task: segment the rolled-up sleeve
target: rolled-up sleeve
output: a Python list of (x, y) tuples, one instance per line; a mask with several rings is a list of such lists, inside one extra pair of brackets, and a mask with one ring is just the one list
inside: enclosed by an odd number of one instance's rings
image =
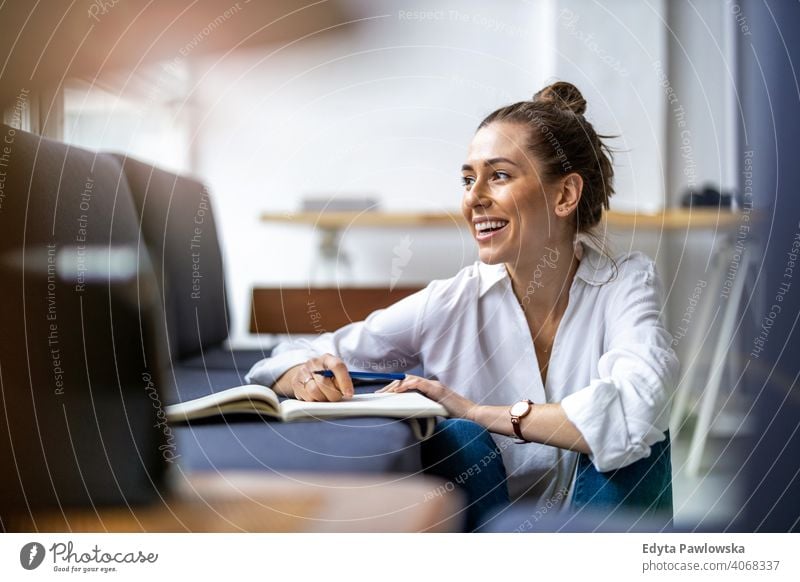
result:
[(578, 428), (591, 451), (590, 458), (598, 471), (605, 472), (623, 467), (650, 455), (650, 446), (664, 439), (668, 421), (670, 400), (679, 376), (680, 364), (671, 346), (672, 338), (661, 323), (663, 301), (659, 283), (652, 264), (648, 268), (621, 276), (605, 310), (606, 322), (605, 350), (598, 363), (598, 377), (587, 386), (565, 397), (560, 403), (570, 421)]
[(285, 341), (276, 346), (271, 356), (256, 363), (245, 377), (246, 382), (271, 386), (289, 369), (314, 357), (329, 353), (341, 358), (350, 369), (380, 372), (397, 372), (409, 370), (422, 364), (420, 350), (420, 331), (430, 291), (430, 286), (386, 308), (374, 312), (363, 321), (352, 323), (334, 332), (323, 333), (313, 338), (298, 338)]

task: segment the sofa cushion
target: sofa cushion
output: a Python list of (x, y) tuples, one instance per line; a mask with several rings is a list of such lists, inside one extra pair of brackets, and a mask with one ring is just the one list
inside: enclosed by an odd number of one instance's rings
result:
[(332, 421), (310, 421), (283, 423), (260, 418), (229, 417), (222, 421), (198, 422), (176, 428), (178, 462), (184, 470), (249, 470), (346, 473), (401, 473), (412, 474), (421, 471), (419, 445), (405, 421), (385, 418), (351, 418)]
[(162, 294), (170, 353), (174, 361), (195, 354), (204, 349), (221, 344), (229, 335), (229, 314), (226, 299), (223, 263), (210, 196), (204, 185), (193, 179), (173, 174), (128, 157), (117, 155), (123, 166), (141, 221), (141, 231), (154, 262)]
[[(227, 469), (317, 472), (413, 473), (420, 471), (419, 444), (407, 422), (386, 418), (351, 418), (322, 421), (308, 421), (285, 423), (254, 415), (238, 414), (173, 425), (177, 441), (178, 462), (184, 470), (222, 470)], [(194, 398), (242, 384), (246, 369), (242, 371), (201, 369), (176, 366), (172, 370), (172, 378), (175, 382), (174, 391), (167, 397), (169, 404)], [(375, 390), (375, 386), (356, 390)]]

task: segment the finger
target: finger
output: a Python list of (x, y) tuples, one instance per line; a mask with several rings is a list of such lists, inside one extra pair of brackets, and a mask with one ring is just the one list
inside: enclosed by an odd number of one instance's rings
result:
[(314, 373), (314, 370), (324, 369), (323, 360), (322, 356), (309, 359), (306, 365), (306, 369), (301, 380), (307, 380), (303, 386), (303, 391), (306, 397), (305, 401), (316, 402), (326, 401), (330, 400), (322, 390), (319, 385), (327, 379)]
[(306, 385), (303, 381), (313, 376), (307, 366), (303, 366), (298, 368), (293, 380), (293, 389), (295, 397), (300, 400), (308, 400), (308, 395)]
[(309, 382), (306, 388), (307, 400), (314, 402), (323, 402), (328, 400), (324, 392), (320, 389), (319, 385), (314, 382)]
[(431, 383), (421, 378), (417, 379), (414, 379), (403, 381), (401, 385), (392, 390), (395, 392), (405, 392), (415, 390), (430, 397), (433, 397), (433, 390), (434, 388)]
[(316, 389), (318, 389), (322, 396), (321, 400), (335, 402), (341, 400), (343, 396), (342, 392), (336, 387), (330, 379), (322, 378), (316, 381)]
[(376, 390), (376, 393), (380, 393), (389, 391), (401, 381), (399, 380), (395, 380), (378, 390)]
[(306, 401), (313, 401), (313, 399), (310, 395), (308, 389), (308, 385), (311, 382), (304, 384), (298, 379), (297, 384), (294, 390), (295, 397), (299, 400)]
[(386, 391), (388, 392), (397, 393), (404, 392), (408, 390), (413, 389), (416, 384), (417, 383), (407, 377), (406, 379), (397, 381), (397, 385)]
[(402, 384), (403, 380), (394, 380), (383, 388), (382, 387), (381, 391), (389, 392), (393, 392), (395, 388), (401, 384)]
[(326, 354), (323, 358), (323, 368), (331, 370), (334, 374), (334, 384), (341, 394), (348, 398), (352, 396), (354, 392), (352, 381), (349, 374), (346, 366), (342, 360), (330, 354)]
[(313, 373), (313, 371), (318, 370), (324, 369), (323, 361), (323, 357), (315, 357), (309, 360), (306, 365), (308, 366), (309, 371)]

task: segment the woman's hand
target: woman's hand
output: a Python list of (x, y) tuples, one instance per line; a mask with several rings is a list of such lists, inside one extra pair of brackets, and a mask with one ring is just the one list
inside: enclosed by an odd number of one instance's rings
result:
[[(352, 381), (343, 361), (337, 357), (330, 354), (324, 354), (323, 356), (312, 358), (306, 362), (290, 369), (279, 378), (275, 385), (280, 393), (305, 401), (338, 401), (344, 398), (352, 398), (354, 391)], [(312, 373), (316, 370), (328, 369), (334, 373), (334, 377), (328, 378)]]
[(476, 403), (462, 396), (438, 381), (429, 380), (418, 376), (408, 375), (404, 380), (397, 380), (376, 392), (383, 393), (397, 393), (409, 390), (417, 390), (429, 398), (442, 404), (448, 411), (451, 417), (473, 419), (472, 415), (478, 407)]

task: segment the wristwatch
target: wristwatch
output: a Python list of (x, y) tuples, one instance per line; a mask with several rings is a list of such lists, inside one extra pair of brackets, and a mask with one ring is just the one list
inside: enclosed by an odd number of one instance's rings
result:
[(523, 436), (521, 429), (520, 421), (531, 412), (534, 403), (530, 400), (522, 400), (511, 406), (510, 411), (511, 421), (514, 432), (520, 440), (517, 442), (521, 443), (525, 443), (529, 442)]

